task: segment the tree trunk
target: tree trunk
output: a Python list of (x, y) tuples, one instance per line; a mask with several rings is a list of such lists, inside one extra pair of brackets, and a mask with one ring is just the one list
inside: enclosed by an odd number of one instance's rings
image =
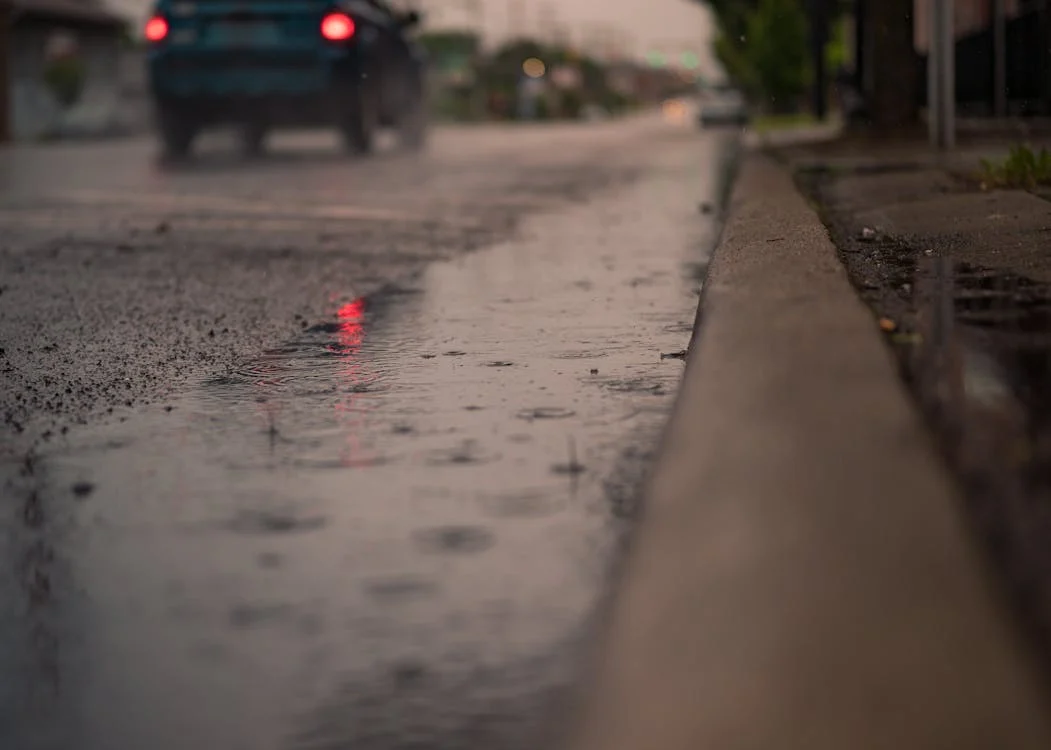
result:
[(809, 5), (812, 76), (813, 80), (812, 91), (812, 112), (815, 118), (822, 121), (826, 118), (828, 106), (827, 96), (828, 92), (828, 77), (826, 67), (826, 50), (829, 34), (829, 27), (828, 4), (827, 0), (810, 0)]
[(866, 42), (871, 51), (871, 67), (867, 72), (871, 85), (870, 90), (866, 92), (873, 125), (880, 129), (894, 129), (915, 124), (918, 118), (919, 71), (914, 43), (913, 0), (877, 0), (864, 3), (865, 14), (864, 25), (868, 38)]

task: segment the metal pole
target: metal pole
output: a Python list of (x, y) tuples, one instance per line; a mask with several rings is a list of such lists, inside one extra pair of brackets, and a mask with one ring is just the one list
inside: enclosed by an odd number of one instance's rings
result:
[(1037, 52), (1037, 65), (1038, 71), (1037, 78), (1039, 85), (1038, 102), (1041, 113), (1047, 115), (1051, 110), (1051, 96), (1049, 96), (1049, 82), (1051, 82), (1051, 54), (1049, 42), (1051, 38), (1051, 19), (1049, 19), (1049, 5), (1048, 0), (1038, 0), (1036, 5), (1039, 42)]
[(929, 130), (932, 146), (942, 150), (953, 149), (955, 142), (955, 39), (953, 17), (953, 0), (929, 0), (931, 9), (930, 20), (930, 39), (928, 59), (928, 110)]
[(927, 0), (927, 28), (928, 32), (927, 59), (927, 117), (930, 142), (932, 146), (937, 147), (940, 123), (940, 113), (939, 109), (940, 99), (939, 87), (940, 83), (940, 35), (938, 31), (939, 22), (938, 13), (941, 0)]
[(1006, 23), (1005, 0), (992, 0), (993, 28), (993, 112), (996, 117), (1005, 117), (1007, 113), (1007, 81), (1006, 58)]
[(10, 31), (11, 13), (11, 4), (6, 0), (0, 0), (0, 143), (8, 142), (10, 135), (10, 95), (9, 91), (11, 46), (12, 35)]

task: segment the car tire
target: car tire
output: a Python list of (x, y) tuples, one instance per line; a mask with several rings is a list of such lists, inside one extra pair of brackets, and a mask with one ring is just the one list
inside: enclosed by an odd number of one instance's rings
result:
[(256, 123), (244, 125), (240, 132), (240, 136), (242, 151), (247, 157), (258, 157), (263, 155), (266, 150), (266, 142), (269, 130), (265, 125)]
[(379, 125), (379, 115), (377, 98), (371, 85), (360, 84), (350, 86), (344, 100), (340, 127), (345, 148), (350, 152), (357, 155), (367, 155), (373, 151), (375, 135)]
[(423, 93), (419, 92), (407, 110), (399, 119), (398, 126), (398, 133), (402, 147), (414, 151), (422, 149), (426, 144), (428, 128), (428, 114), (426, 98)]
[(190, 154), (199, 129), (197, 122), (192, 115), (176, 105), (168, 103), (161, 103), (157, 109), (157, 116), (163, 154), (167, 159), (182, 159)]

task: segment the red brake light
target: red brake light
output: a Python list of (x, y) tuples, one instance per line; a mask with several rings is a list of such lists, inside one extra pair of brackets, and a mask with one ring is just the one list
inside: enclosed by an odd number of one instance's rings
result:
[(344, 41), (349, 39), (355, 34), (355, 25), (353, 20), (347, 15), (343, 13), (330, 13), (324, 17), (321, 23), (321, 34), (326, 40), (333, 41)]
[(144, 33), (147, 40), (151, 42), (159, 42), (165, 39), (169, 32), (169, 25), (166, 19), (160, 16), (154, 16), (148, 20), (145, 26)]

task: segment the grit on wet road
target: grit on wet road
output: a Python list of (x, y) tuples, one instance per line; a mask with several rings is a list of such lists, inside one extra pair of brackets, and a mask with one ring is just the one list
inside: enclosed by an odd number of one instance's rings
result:
[(264, 161), (242, 162), (217, 148), (179, 170), (157, 168), (147, 142), (20, 149), (0, 153), (0, 231), (4, 513), (0, 542), (0, 746), (21, 750), (250, 749), (537, 748), (556, 743), (636, 504), (637, 492), (677, 393), (708, 255), (717, 237), (717, 206), (737, 146), (731, 136), (704, 134), (647, 116), (593, 125), (440, 130), (425, 156), (387, 152), (368, 162), (343, 159), (324, 138), (290, 136)]

